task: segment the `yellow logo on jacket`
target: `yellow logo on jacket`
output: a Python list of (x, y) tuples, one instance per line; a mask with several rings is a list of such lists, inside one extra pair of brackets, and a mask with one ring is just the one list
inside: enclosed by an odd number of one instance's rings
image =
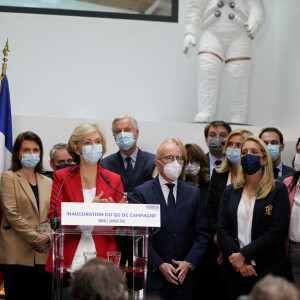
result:
[(272, 211), (273, 207), (272, 205), (269, 205), (265, 207), (266, 211), (266, 215), (271, 216), (272, 215)]

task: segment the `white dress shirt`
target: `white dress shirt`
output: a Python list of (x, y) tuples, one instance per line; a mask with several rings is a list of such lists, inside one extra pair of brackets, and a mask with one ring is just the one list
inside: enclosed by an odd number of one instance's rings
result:
[(219, 160), (223, 162), (224, 158), (225, 157), (217, 158), (214, 156), (209, 152), (209, 156), (210, 168), (210, 177), (212, 176), (213, 170), (214, 169), (217, 167), (220, 167), (215, 164), (215, 163), (218, 159)]
[(300, 242), (300, 179), (299, 179), (296, 186), (296, 190), (294, 198), (294, 200), (292, 208), (290, 223), (290, 240), (298, 242)]
[(282, 161), (277, 165), (279, 166), (273, 167), (279, 169), (278, 176), (278, 178), (282, 176), (282, 169), (283, 165)]
[[(238, 225), (238, 239), (240, 247), (242, 248), (246, 246), (251, 243), (252, 225), (253, 217), (254, 203), (250, 202), (251, 207), (249, 213), (247, 214), (245, 202), (248, 198), (244, 188), (243, 192), (242, 197), (239, 204), (237, 213)], [(255, 261), (251, 261), (252, 265), (255, 265)]]
[[(137, 157), (138, 151), (139, 150), (137, 147), (136, 149), (132, 154), (130, 157), (131, 157), (131, 162), (133, 169), (134, 169)], [(127, 156), (121, 152), (120, 152), (124, 165), (125, 171), (127, 167), (127, 166), (128, 162), (127, 164), (126, 158), (129, 156)]]
[[(170, 183), (167, 181), (159, 174), (159, 180), (164, 197), (167, 205), (168, 205), (168, 197), (170, 190), (168, 186), (166, 184)], [(171, 182), (171, 183), (175, 184), (175, 185), (173, 189), (174, 199), (175, 197), (175, 204), (177, 200), (177, 190), (178, 180), (175, 181)]]
[[(84, 252), (95, 252), (96, 254), (96, 249), (95, 245), (94, 240), (91, 234), (93, 230), (93, 226), (83, 226), (84, 231), (82, 234), (77, 248), (72, 262), (71, 269), (72, 272), (77, 270), (81, 268), (85, 263)], [(90, 203), (94, 200), (96, 193), (96, 187), (92, 189), (83, 189), (84, 203)]]

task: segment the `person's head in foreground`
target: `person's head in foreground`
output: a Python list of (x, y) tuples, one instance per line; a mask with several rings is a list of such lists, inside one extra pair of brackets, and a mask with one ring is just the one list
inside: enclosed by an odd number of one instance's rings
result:
[(299, 290), (292, 284), (283, 278), (279, 277), (276, 277), (272, 275), (268, 275), (261, 280), (257, 283), (255, 285), (248, 296), (248, 300), (299, 300)]
[(70, 289), (73, 299), (78, 300), (124, 300), (128, 299), (128, 295), (126, 281), (121, 271), (112, 263), (108, 261), (96, 258), (89, 261), (80, 269), (74, 273), (74, 278), (71, 282)]

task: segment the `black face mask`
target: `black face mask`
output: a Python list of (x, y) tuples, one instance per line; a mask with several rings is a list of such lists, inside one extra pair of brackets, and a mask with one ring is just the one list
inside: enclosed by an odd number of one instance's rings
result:
[(246, 155), (241, 157), (241, 164), (243, 169), (246, 173), (246, 174), (250, 175), (254, 174), (259, 171), (262, 167), (261, 162), (261, 157), (258, 155), (254, 155), (248, 154)]
[(74, 166), (74, 164), (70, 164), (66, 163), (68, 164), (56, 165), (55, 168), (56, 166), (56, 170), (60, 170), (68, 167)]
[(216, 157), (220, 157), (222, 156), (222, 152), (223, 138), (218, 136), (219, 137), (215, 137), (208, 140), (209, 148), (210, 153), (214, 156)]

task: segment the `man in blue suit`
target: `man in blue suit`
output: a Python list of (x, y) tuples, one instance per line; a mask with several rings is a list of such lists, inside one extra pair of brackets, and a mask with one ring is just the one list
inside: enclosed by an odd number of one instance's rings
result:
[(113, 135), (117, 145), (119, 146), (119, 151), (103, 159), (101, 166), (106, 169), (120, 175), (122, 180), (123, 186), (125, 192), (132, 192), (135, 187), (151, 179), (154, 168), (155, 155), (154, 154), (143, 151), (137, 147), (137, 140), (139, 136), (138, 122), (132, 117), (126, 115), (114, 119), (112, 126)]
[(181, 141), (174, 138), (169, 138), (159, 147), (155, 161), (157, 177), (134, 189), (133, 197), (142, 203), (151, 204), (160, 204), (161, 210), (161, 227), (159, 231), (153, 235), (153, 241), (149, 248), (149, 275), (148, 282), (151, 292), (158, 295), (164, 299), (192, 299), (192, 292), (194, 281), (194, 269), (199, 263), (207, 247), (209, 236), (204, 207), (204, 199), (200, 197), (200, 190), (181, 180), (184, 179), (184, 162), (186, 159), (186, 151)]

